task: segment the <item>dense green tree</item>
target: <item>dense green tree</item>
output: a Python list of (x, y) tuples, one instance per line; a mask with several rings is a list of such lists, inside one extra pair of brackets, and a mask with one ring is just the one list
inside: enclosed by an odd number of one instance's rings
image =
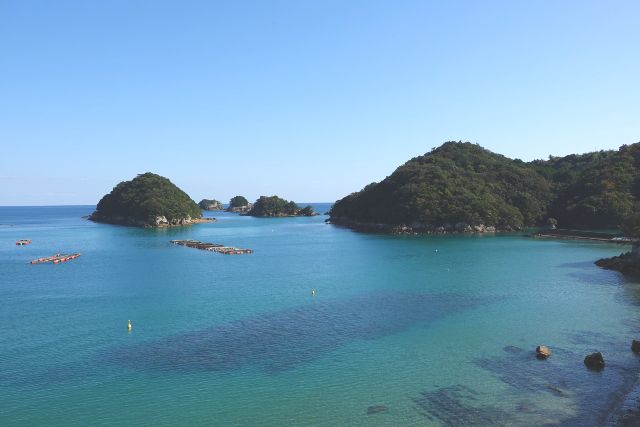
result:
[(640, 207), (634, 213), (627, 216), (622, 225), (622, 230), (626, 236), (640, 238)]
[(143, 173), (132, 180), (119, 183), (113, 190), (99, 201), (96, 211), (93, 215), (93, 219), (111, 222), (153, 224), (156, 217), (163, 216), (169, 221), (179, 220), (187, 218), (201, 218), (202, 214), (198, 206), (187, 194), (172, 183), (168, 179), (153, 173)]
[(474, 225), (484, 224), (499, 227), (518, 227), (544, 224), (546, 219), (555, 217), (560, 227), (614, 228), (619, 226), (625, 218), (638, 210), (636, 205), (640, 199), (640, 143), (622, 147), (616, 151), (606, 151), (561, 157), (551, 157), (545, 161), (540, 160), (528, 163), (507, 158), (470, 143), (448, 142), (428, 153), (410, 160), (381, 182), (368, 185), (362, 190), (337, 201), (330, 211), (332, 221), (339, 223), (368, 223), (394, 225), (418, 223), (433, 226), (462, 222)]
[(233, 208), (242, 207), (249, 205), (249, 204), (248, 200), (244, 197), (239, 195), (230, 199), (229, 208)]
[(292, 201), (288, 201), (277, 196), (261, 196), (253, 205), (252, 209), (248, 213), (248, 215), (261, 217), (284, 216), (293, 216), (301, 214), (301, 210), (296, 203)]
[(335, 203), (330, 213), (333, 220), (342, 220), (393, 225), (418, 223), (434, 226), (461, 222), (506, 227), (520, 227), (537, 223), (543, 219), (552, 196), (550, 183), (536, 171), (533, 166), (498, 155), (471, 143), (448, 142), (426, 154), (412, 159), (400, 167), (382, 182), (369, 185), (359, 192), (346, 197)]

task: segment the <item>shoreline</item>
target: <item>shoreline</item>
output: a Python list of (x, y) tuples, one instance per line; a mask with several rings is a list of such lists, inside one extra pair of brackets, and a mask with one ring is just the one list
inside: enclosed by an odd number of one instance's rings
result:
[(347, 220), (343, 218), (330, 218), (324, 221), (326, 223), (351, 229), (356, 231), (368, 233), (379, 233), (395, 235), (439, 235), (462, 234), (492, 234), (506, 232), (515, 232), (522, 231), (523, 227), (509, 226), (498, 227), (496, 226), (487, 226), (483, 224), (473, 225), (467, 223), (445, 224), (437, 226), (419, 223), (414, 223), (410, 225), (403, 224), (393, 225), (382, 223), (369, 223)]
[(212, 223), (217, 221), (217, 219), (212, 217), (206, 217), (183, 220), (173, 223), (168, 221), (152, 224), (133, 219), (123, 218), (111, 218), (97, 217), (92, 214), (85, 218), (88, 220), (97, 223), (115, 225), (144, 228), (165, 228), (184, 227), (204, 223)]

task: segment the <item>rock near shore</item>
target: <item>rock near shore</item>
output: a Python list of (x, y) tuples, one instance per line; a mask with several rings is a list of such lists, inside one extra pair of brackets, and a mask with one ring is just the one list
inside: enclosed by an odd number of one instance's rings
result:
[(584, 364), (588, 367), (586, 368), (597, 371), (604, 369), (605, 363), (603, 356), (600, 352), (595, 352), (586, 356), (584, 360)]
[(614, 270), (627, 275), (640, 277), (640, 253), (636, 250), (629, 252), (610, 258), (606, 258), (596, 261), (596, 265), (605, 269)]

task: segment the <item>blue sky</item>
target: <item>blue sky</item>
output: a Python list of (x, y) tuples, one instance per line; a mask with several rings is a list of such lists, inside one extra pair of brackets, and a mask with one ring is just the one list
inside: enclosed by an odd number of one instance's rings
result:
[(0, 0), (0, 205), (94, 204), (118, 182), (150, 170), (168, 177), (196, 200), (213, 197), (225, 201), (239, 193), (250, 199), (275, 194), (300, 202), (333, 201), (389, 174), (400, 164), (448, 140), (470, 140), (496, 152), (525, 160), (611, 148), (640, 141), (640, 1), (600, 1), (298, 1), (58, 1)]

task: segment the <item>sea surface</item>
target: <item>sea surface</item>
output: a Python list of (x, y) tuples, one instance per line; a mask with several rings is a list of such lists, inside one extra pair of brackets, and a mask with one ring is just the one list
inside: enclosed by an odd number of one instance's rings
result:
[[(93, 206), (0, 207), (0, 426), (174, 425), (347, 426), (369, 425), (482, 426), (517, 425), (595, 426), (604, 424), (638, 380), (640, 361), (629, 351), (631, 340), (640, 336), (640, 283), (594, 266), (595, 259), (618, 254), (628, 248), (609, 244), (535, 239), (519, 234), (472, 236), (397, 236), (364, 234), (324, 223), (326, 217), (261, 219), (208, 211), (218, 222), (181, 228), (152, 230), (91, 223), (81, 217), (92, 213)], [(251, 255), (224, 255), (171, 245), (171, 239), (194, 239), (255, 250)], [(54, 254), (77, 252), (83, 255), (66, 263), (31, 265), (30, 260)], [(583, 357), (601, 350), (607, 363), (603, 372), (586, 370)], [(551, 347), (552, 355), (546, 362), (535, 359), (534, 348), (541, 343)], [(33, 239), (31, 246), (15, 246), (16, 239)], [(329, 204), (315, 204), (318, 212), (328, 211)]]

